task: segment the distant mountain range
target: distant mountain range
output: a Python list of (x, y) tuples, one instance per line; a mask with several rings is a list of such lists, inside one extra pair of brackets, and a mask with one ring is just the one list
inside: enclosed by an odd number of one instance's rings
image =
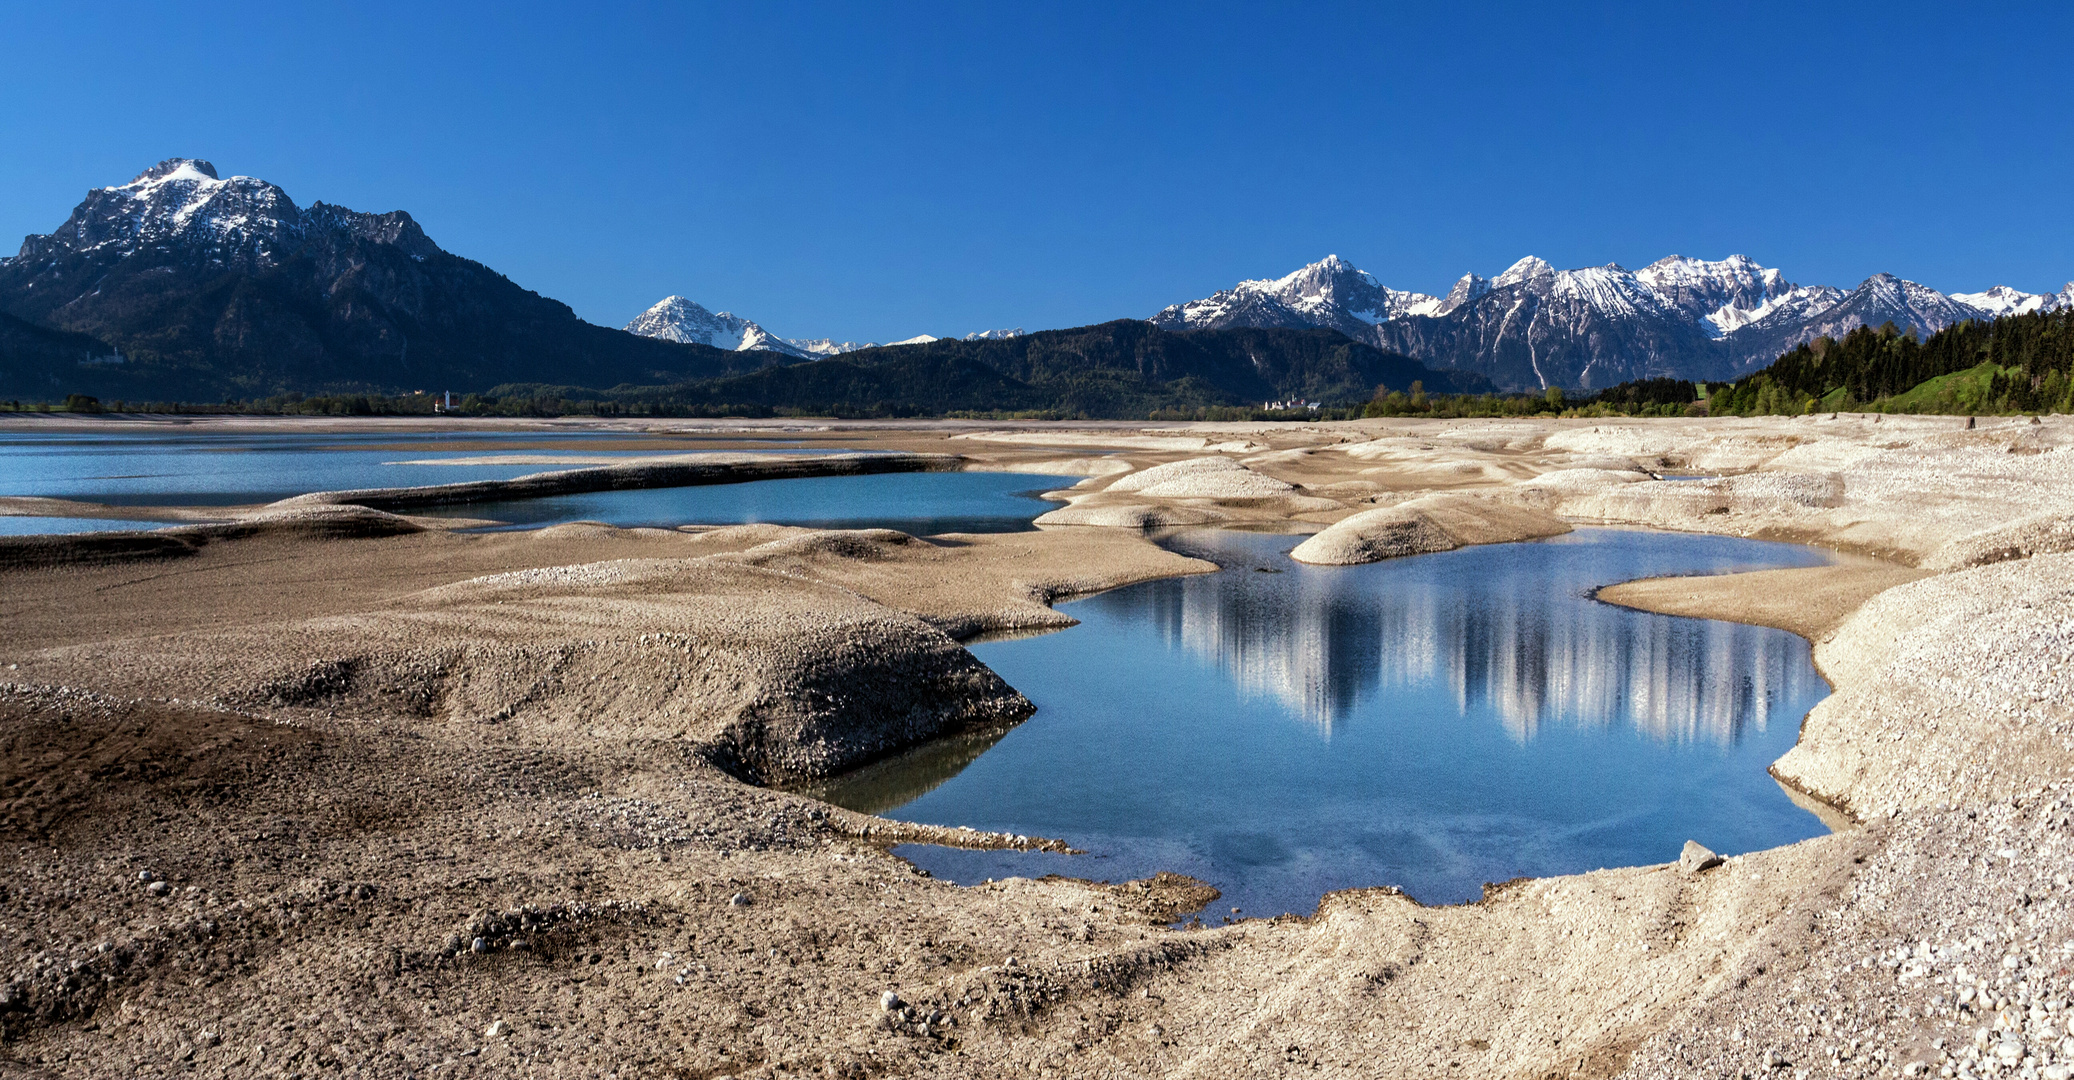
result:
[(1466, 273), (1443, 298), (1391, 288), (1334, 255), (1278, 279), (1246, 281), (1207, 298), (1167, 307), (1149, 321), (1172, 330), (1248, 327), (1326, 327), (1433, 366), (1478, 373), (1505, 389), (1595, 389), (1646, 377), (1729, 380), (1763, 367), (1797, 344), (1887, 322), (1925, 334), (1969, 318), (2074, 307), (2074, 281), (2057, 294), (2027, 294), (2002, 285), (1981, 293), (1950, 295), (1882, 273), (1848, 291), (1825, 285), (1801, 286), (1741, 255), (1714, 262), (1673, 255), (1634, 272), (1615, 265), (1558, 271), (1540, 258), (1523, 258), (1492, 279)]
[[(1243, 328), (1173, 332), (1133, 318), (1085, 327), (1021, 334), (882, 346), (685, 386), (614, 391), (609, 400), (700, 408), (800, 409), (842, 415), (900, 415), (1023, 410), (1092, 417), (1142, 417), (1156, 410), (1235, 406), (1258, 408), (1270, 402), (1337, 404), (1366, 401), (1380, 384), (1404, 391), (1419, 383), (1434, 394), (1490, 391), (1489, 381), (1470, 373), (1438, 371), (1325, 328)], [(573, 396), (571, 388), (511, 386), (499, 393)]]
[(1949, 296), (1883, 273), (1851, 289), (1799, 285), (1741, 255), (1715, 262), (1673, 256), (1634, 272), (1615, 265), (1561, 271), (1530, 257), (1490, 279), (1468, 273), (1442, 298), (1388, 287), (1335, 255), (1279, 279), (1243, 282), (1212, 297), (1166, 308), (1130, 332), (1123, 323), (1026, 334), (1019, 328), (879, 343), (779, 337), (748, 319), (671, 295), (619, 330), (584, 323), (568, 307), (436, 245), (406, 212), (364, 213), (320, 202), (301, 208), (279, 187), (254, 177), (222, 177), (206, 160), (171, 158), (122, 185), (92, 190), (53, 233), (26, 237), (18, 255), (0, 259), (0, 399), (53, 400), (75, 392), (109, 399), (205, 402), (293, 393), (482, 391), (499, 386), (672, 389), (672, 401), (732, 401), (798, 409), (820, 401), (896, 409), (900, 393), (959, 409), (1037, 409), (1119, 416), (1136, 409), (1300, 399), (1342, 403), (1366, 398), (1377, 383), (1445, 390), (1594, 389), (1645, 377), (1727, 380), (1753, 371), (1802, 341), (1887, 322), (1926, 333), (1965, 319), (2074, 307), (2074, 282), (2058, 294), (2029, 294), (2005, 287)]
[[(650, 307), (623, 328), (629, 333), (676, 342), (694, 343), (739, 351), (768, 351), (803, 359), (823, 358), (886, 345), (907, 345), (928, 343), (943, 339), (925, 334), (889, 343), (838, 341), (829, 338), (807, 339), (787, 339), (776, 337), (754, 322), (724, 311), (717, 314), (684, 297), (672, 295)], [(999, 340), (1022, 335), (1022, 328), (975, 332), (965, 335), (964, 340)]]
[(567, 382), (575, 372), (598, 385), (677, 382), (736, 374), (780, 360), (774, 356), (656, 340), (585, 323), (564, 304), (523, 289), (489, 268), (440, 249), (404, 211), (371, 215), (319, 202), (300, 208), (280, 187), (251, 177), (222, 178), (206, 160), (172, 158), (126, 184), (93, 190), (53, 234), (28, 236), (17, 255), (0, 263), (0, 398), (47, 399), (76, 392), (132, 400), (216, 401), (291, 392), (472, 389), (521, 380)]

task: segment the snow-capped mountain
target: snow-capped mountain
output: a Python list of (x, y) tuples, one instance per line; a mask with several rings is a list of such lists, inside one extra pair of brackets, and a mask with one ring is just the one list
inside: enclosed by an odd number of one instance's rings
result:
[(672, 295), (650, 307), (625, 326), (624, 330), (637, 335), (683, 343), (695, 343), (733, 351), (769, 351), (804, 359), (813, 358), (816, 354), (770, 333), (754, 322), (726, 312), (715, 313), (681, 296)]
[(2074, 307), (2074, 281), (2070, 281), (2060, 292), (2045, 294), (2025, 293), (2007, 286), (1998, 285), (1979, 293), (1950, 293), (1951, 299), (1997, 316), (2061, 310)]
[(1507, 388), (1606, 386), (1680, 364), (1707, 340), (1703, 332), (1673, 303), (1618, 265), (1558, 271), (1540, 259), (1523, 259), (1492, 280), (1489, 291), (1440, 317), (1409, 316), (1377, 324), (1368, 340), (1436, 366), (1476, 371)]
[(828, 338), (816, 339), (784, 339), (788, 344), (817, 358), (825, 358), (863, 349), (879, 347), (878, 343), (847, 341), (838, 342)]
[(92, 190), (63, 225), (49, 235), (29, 236), (11, 265), (64, 256), (131, 256), (149, 250), (232, 269), (249, 271), (269, 269), (313, 235), (343, 232), (368, 241), (393, 247), (421, 260), (439, 251), (407, 213), (365, 214), (318, 202), (302, 210), (278, 186), (249, 176), (220, 177), (211, 162), (197, 159), (169, 159), (144, 172), (127, 184)]
[[(766, 351), (801, 359), (821, 359), (861, 350), (893, 346), (922, 344), (946, 339), (926, 334), (888, 343), (843, 341), (826, 338), (785, 339), (777, 337), (753, 321), (724, 311), (717, 314), (682, 296), (672, 295), (648, 308), (624, 327), (627, 332), (641, 336), (679, 342), (702, 344), (734, 351)], [(965, 335), (964, 340), (1005, 340), (1023, 335), (1023, 328), (979, 331)]]
[(1745, 255), (1734, 255), (1715, 263), (1673, 254), (1636, 272), (1635, 277), (1688, 315), (1706, 324), (1718, 338), (1754, 319), (1749, 314), (1772, 305), (1795, 290), (1779, 270), (1762, 267)]
[(1407, 314), (1436, 314), (1442, 302), (1433, 296), (1391, 289), (1334, 254), (1326, 258), (1279, 279), (1243, 281), (1208, 298), (1166, 308), (1149, 320), (1165, 330), (1220, 329), (1237, 326), (1326, 326), (1359, 338), (1375, 325)]
[(136, 400), (221, 400), (296, 391), (488, 389), (503, 383), (593, 384), (677, 382), (747, 368), (722, 352), (647, 340), (583, 322), (566, 305), (524, 289), (489, 268), (440, 249), (407, 212), (364, 213), (321, 202), (299, 207), (282, 188), (259, 178), (221, 175), (208, 160), (175, 157), (149, 168), (128, 183), (91, 190), (56, 230), (24, 239), (18, 255), (0, 261), (0, 312), (11, 321), (0, 345), (0, 393), (33, 397), (77, 392)]
[(1670, 375), (1698, 379), (1727, 379), (1758, 369), (1801, 342), (1887, 322), (1925, 334), (1967, 318), (2074, 307), (2074, 282), (2060, 294), (2030, 294), (1999, 286), (1984, 293), (1951, 295), (1881, 273), (1849, 291), (1825, 285), (1801, 285), (1741, 254), (1714, 262), (1674, 255), (1632, 272), (1615, 264), (1560, 271), (1536, 256), (1523, 258), (1491, 279), (1466, 273), (1442, 299), (1389, 288), (1335, 255), (1278, 279), (1247, 281), (1205, 299), (1167, 307), (1149, 320), (1166, 329), (1323, 326), (1440, 367), (1478, 372), (1505, 388), (1597, 388), (1632, 379)]

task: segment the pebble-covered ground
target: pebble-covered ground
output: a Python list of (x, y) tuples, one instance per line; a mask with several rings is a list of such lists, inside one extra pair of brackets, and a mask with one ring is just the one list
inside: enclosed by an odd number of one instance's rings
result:
[[(951, 441), (949, 428), (898, 428), (888, 447), (969, 453), (984, 467), (1027, 467), (1071, 445), (1079, 508), (1135, 525), (1185, 519), (1301, 527), (1446, 491), (1562, 517), (1811, 540), (1900, 562), (1734, 578), (1623, 600), (1784, 625), (1808, 635), (1836, 688), (1776, 772), (1863, 819), (1848, 831), (1769, 852), (1499, 885), (1478, 905), (1425, 909), (1386, 888), (1334, 894), (1316, 916), (1170, 929), (1211, 895), (1185, 878), (1109, 885), (1013, 879), (967, 889), (928, 879), (886, 851), (901, 841), (1052, 848), (1058, 839), (899, 826), (772, 789), (934, 734), (1014, 721), (1024, 706), (946, 636), (1061, 623), (1046, 601), (1143, 577), (1205, 570), (1117, 528), (941, 540), (751, 528), (698, 534), (572, 526), (522, 536), (429, 534), (402, 520), (340, 510), (325, 529), (198, 534), (192, 543), (0, 562), (0, 1076), (610, 1077), (1339, 1076), (1659, 1077), (2074, 1076), (2074, 701), (2074, 424), (1850, 417), (1715, 421), (1305, 425), (1044, 433)], [(1244, 466), (1188, 464), (1100, 495), (1132, 470), (1217, 456)]]

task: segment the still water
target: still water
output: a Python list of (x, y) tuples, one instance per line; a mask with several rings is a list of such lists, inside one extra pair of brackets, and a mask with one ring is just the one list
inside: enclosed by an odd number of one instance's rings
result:
[[(692, 440), (670, 448), (620, 448), (643, 437), (622, 432), (462, 432), (386, 434), (173, 432), (153, 431), (92, 434), (0, 434), (0, 496), (36, 496), (124, 506), (233, 506), (267, 502), (315, 491), (411, 486), (515, 477), (704, 448)], [(603, 492), (551, 498), (459, 505), (429, 513), (499, 521), (526, 528), (589, 519), (627, 527), (765, 522), (830, 528), (882, 526), (918, 534), (1015, 531), (1029, 528), (1032, 519), (1057, 505), (1038, 500), (1037, 493), (1073, 484), (1078, 477), (1001, 473), (921, 473), (767, 481), (727, 485)], [(0, 535), (162, 527), (166, 522), (0, 515)], [(842, 452), (771, 439), (769, 449), (728, 453)]]
[[(611, 449), (611, 443), (628, 441), (627, 433), (558, 433), (462, 432), (388, 434), (175, 432), (146, 431), (85, 434), (0, 433), (0, 496), (36, 496), (128, 506), (159, 505), (220, 506), (262, 503), (316, 491), (411, 486), (515, 477), (583, 465), (539, 462), (539, 456), (610, 459), (650, 456), (671, 451)], [(522, 448), (515, 452), (485, 452), (484, 445)]]
[(944, 743), (854, 774), (815, 792), (836, 803), (908, 820), (1059, 837), (1090, 854), (1066, 856), (903, 846), (902, 855), (950, 881), (1049, 873), (1121, 881), (1168, 869), (1203, 879), (1224, 892), (1203, 917), (1311, 912), (1326, 890), (1392, 884), (1427, 903), (1474, 899), (1485, 882), (1673, 860), (1688, 837), (1729, 855), (1819, 835), (1823, 824), (1787, 799), (1765, 768), (1793, 744), (1802, 715), (1828, 692), (1803, 639), (1778, 630), (1633, 612), (1591, 599), (1594, 588), (1631, 578), (1821, 564), (1831, 556), (1813, 548), (1718, 537), (1590, 528), (1545, 541), (1477, 547), (1356, 567), (1305, 567), (1286, 558), (1300, 537), (1213, 531), (1187, 532), (1169, 543), (1227, 567), (1218, 574), (1140, 584), (1064, 605), (1083, 625), (1041, 637), (977, 644), (971, 650), (1039, 706), (1038, 714), (999, 738)]
[(772, 523), (823, 528), (890, 528), (921, 536), (952, 532), (1002, 532), (1028, 530), (1034, 517), (1060, 505), (1039, 500), (1039, 493), (1071, 486), (1080, 478), (1018, 473), (961, 472), (957, 473), (907, 473), (772, 480), (733, 484), (602, 492), (498, 502), (472, 503), (425, 512), (501, 521), (521, 528), (586, 519), (627, 527), (708, 524)]

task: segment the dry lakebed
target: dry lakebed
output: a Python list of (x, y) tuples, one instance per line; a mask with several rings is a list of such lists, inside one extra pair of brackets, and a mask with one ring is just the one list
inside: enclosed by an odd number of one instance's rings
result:
[[(538, 453), (545, 475), (303, 495), (255, 505), (139, 507), (57, 497), (0, 498), (0, 515), (164, 523), (166, 528), (0, 537), (0, 1076), (731, 1077), (2047, 1077), (2074, 1073), (2074, 421), (1825, 415), (1792, 418), (1235, 424), (675, 421), (462, 426), (622, 448), (618, 456)], [(1385, 881), (1327, 893), (1309, 915), (1195, 921), (1216, 890), (1174, 872), (1109, 883), (1047, 874), (954, 885), (891, 853), (906, 844), (1066, 853), (1076, 837), (963, 830), (847, 811), (808, 792), (892, 754), (1013, 730), (1035, 707), (962, 643), (1072, 626), (1059, 601), (1218, 568), (1157, 538), (1180, 526), (1280, 532), (1305, 565), (1344, 566), (1566, 534), (1591, 525), (1783, 540), (1838, 553), (1812, 566), (1611, 584), (1597, 599), (1647, 611), (1768, 626), (1802, 636), (1831, 687), (1769, 772), (1830, 831), (1768, 850), (1494, 883), (1475, 902), (1427, 907)], [(937, 534), (759, 524), (624, 528), (589, 521), (498, 531), (469, 508), (524, 498), (922, 471), (1062, 476), (1034, 530)], [(201, 420), (190, 433), (328, 430), (391, 436), (404, 453), (432, 424)], [(140, 430), (150, 421), (80, 420), (66, 431)], [(58, 430), (48, 419), (0, 420), (0, 435)]]

